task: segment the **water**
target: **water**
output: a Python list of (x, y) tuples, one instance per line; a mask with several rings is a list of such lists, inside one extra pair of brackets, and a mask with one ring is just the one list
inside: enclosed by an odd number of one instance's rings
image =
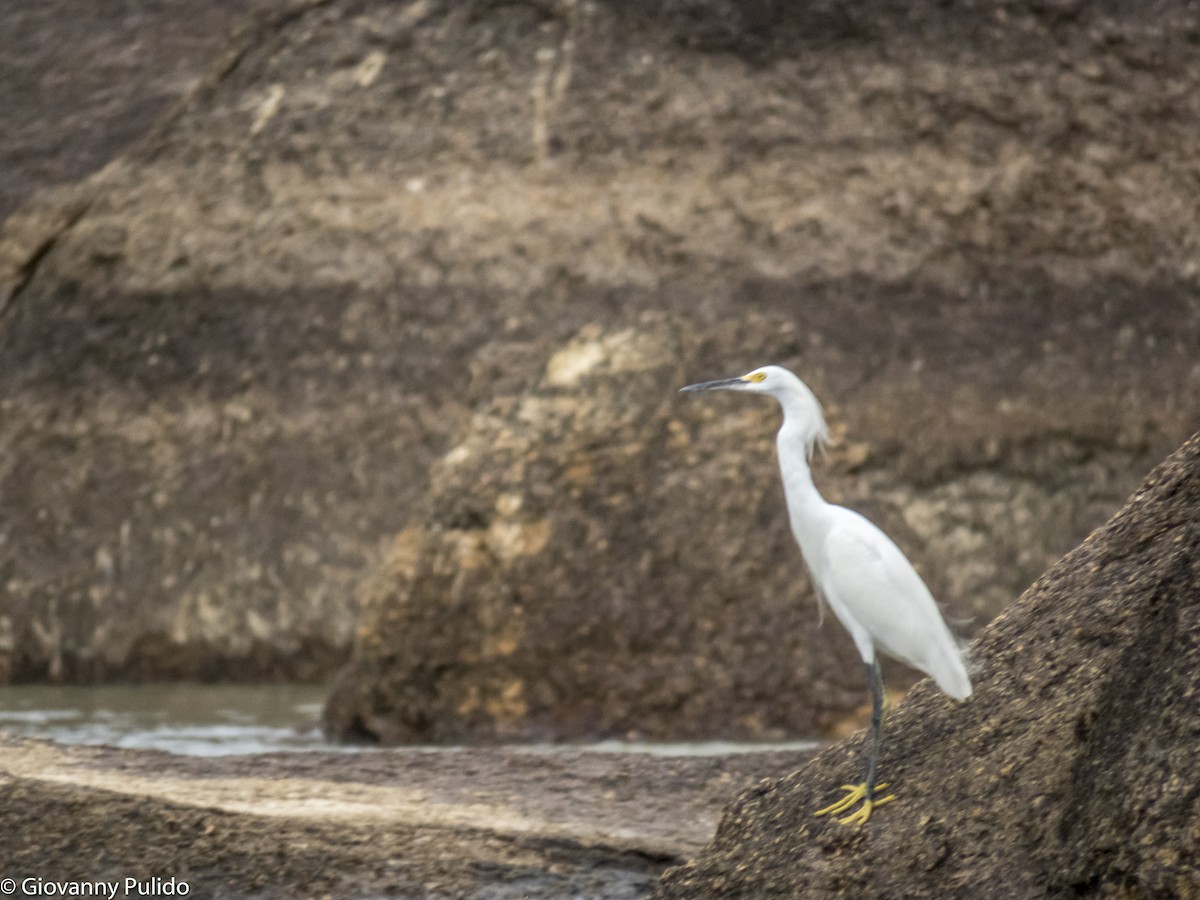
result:
[[(31, 685), (0, 688), (0, 732), (70, 744), (103, 744), (118, 747), (161, 750), (184, 755), (211, 756), (286, 751), (362, 751), (370, 746), (327, 743), (319, 729), (319, 716), (327, 692), (324, 686), (285, 684), (247, 685), (172, 683), (166, 684), (110, 685), (84, 687)], [(718, 741), (687, 743), (644, 743), (610, 740), (585, 745), (535, 744), (513, 748), (530, 753), (552, 753), (568, 747), (596, 752), (634, 752), (665, 756), (705, 756), (744, 752), (808, 750), (816, 746), (813, 742), (741, 743)], [(407, 747), (432, 752), (448, 752), (456, 747)]]
[(32, 685), (0, 688), (0, 732), (75, 744), (105, 744), (119, 747), (164, 750), (175, 753), (205, 756), (291, 750), (354, 749), (325, 742), (319, 728), (319, 715), (327, 691), (323, 686), (286, 684), (254, 685), (183, 684), (98, 685), (86, 687)]

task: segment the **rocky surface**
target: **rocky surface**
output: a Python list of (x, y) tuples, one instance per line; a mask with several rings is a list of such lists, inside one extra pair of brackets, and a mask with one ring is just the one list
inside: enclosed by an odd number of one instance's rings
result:
[(5, 124), (0, 133), (0, 222), (36, 191), (69, 185), (99, 169), (148, 132), (196, 83), (227, 44), (232, 30), (263, 3), (258, 0), (222, 0), (197, 5), (186, 0), (160, 0), (154, 3), (95, 3), (90, 0), (50, 0), (46, 2), (6, 4), (0, 12), (0, 25), (5, 35), (5, 51), (0, 60), (0, 104)]
[(176, 879), (187, 883), (191, 897), (269, 897), (558, 898), (572, 896), (627, 898), (647, 896), (662, 869), (696, 851), (711, 835), (719, 808), (738, 790), (763, 775), (784, 773), (806, 756), (800, 751), (689, 758), (547, 749), (540, 752), (465, 750), (440, 753), (387, 751), (356, 754), (306, 753), (200, 759), (109, 748), (63, 748), (40, 742), (0, 739), (0, 854), (4, 878), (66, 880)]
[(880, 770), (899, 800), (880, 809), (860, 831), (813, 815), (845, 781), (856, 781), (864, 745), (860, 738), (830, 748), (796, 773), (745, 792), (725, 813), (715, 839), (693, 862), (668, 872), (656, 896), (664, 898), (823, 896), (828, 895), (929, 897), (974, 896), (1194, 897), (1200, 895), (1200, 767), (1195, 748), (1200, 718), (1200, 445), (1198, 434), (1155, 470), (1120, 512), (1044, 575), (982, 635), (973, 647), (975, 694), (957, 706), (926, 683), (914, 690), (886, 721)]
[[(455, 561), (445, 533), (469, 490), (452, 448), (508, 437), (559, 477), (539, 503), (506, 449), (480, 479), (554, 521), (573, 522), (609, 570), (572, 559), (573, 573), (620, 588), (583, 636), (565, 633), (559, 650), (587, 646), (577, 684), (620, 636), (604, 633), (643, 576), (664, 590), (701, 579), (669, 574), (672, 547), (757, 545), (745, 564), (703, 559), (709, 593), (741, 608), (695, 620), (687, 593), (642, 596), (625, 626), (674, 620), (686, 637), (674, 657), (720, 658), (695, 668), (735, 682), (730, 667), (756, 656), (805, 671), (804, 646), (835, 659), (826, 709), (722, 713), (716, 720), (751, 735), (808, 729), (860, 694), (849, 642), (807, 634), (812, 610), (773, 485), (770, 408), (675, 406), (674, 386), (772, 361), (794, 365), (823, 397), (844, 443), (826, 471), (829, 495), (864, 506), (907, 544), (956, 615), (985, 620), (1098, 521), (1189, 428), (1196, 386), (1198, 27), (1191, 5), (1166, 2), (1136, 13), (1119, 4), (967, 3), (922, 12), (889, 4), (678, 2), (450, 3), (301, 0), (242, 33), (186, 101), (147, 138), (70, 196), (40, 200), (9, 219), (0, 246), (0, 435), (0, 678), (91, 680), (118, 677), (321, 677), (353, 644), (359, 583), (369, 577), (355, 698), (333, 717), (358, 728), (376, 709), (439, 708), (384, 673), (377, 597), (394, 596), (397, 620), (439, 622), (439, 613), (401, 611), (404, 561)], [(621, 385), (546, 385), (551, 362), (581, 341), (612, 342), (645, 328), (662, 338), (661, 363)], [(562, 604), (564, 536), (552, 535), (545, 549), (485, 568), (466, 620), (486, 626), (489, 605), (514, 585), (542, 605)], [(460, 653), (416, 633), (405, 639), (440, 655), (410, 664), (446, 672), (472, 700), (444, 734), (501, 732), (479, 717), (506, 679), (462, 653), (478, 644), (471, 630)], [(605, 413), (620, 429), (611, 435), (507, 419), (510, 410), (556, 398), (601, 413), (605, 397), (631, 406)], [(629, 709), (573, 709), (535, 728), (662, 730)], [(715, 706), (672, 677), (657, 701), (684, 733), (702, 731)], [(597, 480), (577, 485), (590, 507), (571, 509), (572, 477), (534, 438), (563, 439), (592, 463)], [(637, 524), (645, 540), (603, 530), (606, 499), (625, 495), (632, 506), (611, 521)], [(364, 730), (398, 738), (413, 728), (389, 712)], [(774, 627), (727, 627), (790, 604)], [(638, 506), (649, 498), (684, 504), (672, 513)], [(432, 589), (442, 573), (415, 569)], [(625, 697), (648, 676), (630, 672)], [(640, 434), (663, 442), (625, 447)]]
[[(481, 405), (458, 442), (433, 469), (424, 515), (398, 536), (386, 563), (366, 590), (356, 655), (327, 704), (327, 724), (333, 733), (369, 736), (393, 743), (588, 735), (776, 737), (826, 710), (858, 705), (819, 671), (838, 662), (821, 634), (805, 626), (816, 610), (801, 601), (794, 554), (775, 531), (753, 527), (755, 510), (769, 522), (777, 492), (769, 470), (770, 442), (766, 433), (740, 440), (741, 453), (712, 458), (702, 447), (726, 442), (746, 417), (700, 424), (701, 407), (686, 413), (676, 392), (699, 340), (694, 331), (664, 317), (649, 316), (615, 333), (588, 327), (551, 358), (535, 383)], [(748, 520), (734, 541), (721, 522)]]
[[(365, 590), (355, 654), (326, 703), (326, 727), (333, 733), (398, 743), (546, 739), (558, 735), (765, 739), (820, 731), (863, 702), (864, 687), (842, 646), (823, 630), (790, 534), (778, 526), (783, 506), (773, 456), (773, 403), (709, 404), (678, 395), (692, 359), (725, 343), (767, 344), (790, 332), (785, 320), (756, 317), (706, 344), (697, 330), (674, 318), (648, 313), (623, 330), (586, 327), (531, 378), (479, 406), (457, 444), (431, 469), (429, 493), (410, 526), (401, 532)], [(844, 442), (822, 458), (822, 469), (843, 475), (862, 463), (862, 444)]]
[[(688, 323), (657, 313), (616, 331), (587, 326), (533, 375), (478, 408), (459, 441), (432, 469), (428, 497), (366, 586), (355, 652), (326, 705), (326, 728), (335, 735), (375, 738), (389, 743), (547, 738), (557, 735), (766, 739), (827, 731), (866, 697), (856, 653), (834, 620), (824, 629), (785, 519), (774, 454), (775, 403), (742, 397), (698, 398), (678, 394), (697, 358), (734, 356), (739, 346), (780, 347), (805, 339), (784, 318), (758, 314), (708, 339)], [(999, 551), (983, 562), (960, 532), (982, 540), (984, 519), (1015, 556), (1027, 538), (1009, 531), (1033, 505), (1043, 514), (1038, 531), (1098, 513), (1096, 496), (1085, 510), (1051, 494), (1057, 453), (1033, 463), (1013, 452), (1009, 479), (981, 470), (938, 479), (917, 497), (871, 461), (872, 445), (846, 434), (844, 413), (831, 411), (842, 439), (817, 459), (820, 481), (832, 498), (869, 511), (919, 559), (933, 554), (913, 525), (943, 517), (960, 530), (933, 547), (960, 568), (958, 584), (925, 567), (940, 596), (955, 596), (947, 615), (990, 614), (987, 596), (971, 596), (1005, 558)], [(1071, 479), (1093, 476), (1092, 491), (1110, 490), (1115, 480), (1102, 461), (1075, 456)], [(896, 666), (887, 672), (893, 687), (908, 684), (912, 674)], [(911, 444), (937, 444), (940, 439), (914, 434)], [(510, 374), (522, 368), (512, 355), (503, 360)], [(962, 520), (975, 515), (973, 536)]]

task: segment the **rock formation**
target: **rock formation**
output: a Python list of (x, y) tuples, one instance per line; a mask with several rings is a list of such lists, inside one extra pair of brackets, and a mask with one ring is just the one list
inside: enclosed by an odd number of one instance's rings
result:
[(835, 673), (839, 655), (810, 623), (816, 616), (798, 556), (777, 524), (780, 513), (770, 428), (744, 428), (765, 418), (766, 409), (712, 410), (676, 394), (699, 341), (691, 328), (649, 315), (630, 328), (612, 332), (589, 327), (552, 357), (534, 384), (482, 405), (459, 443), (433, 468), (426, 508), (399, 537), (366, 591), (355, 654), (327, 705), (327, 721), (333, 733), (367, 735), (390, 742), (615, 735), (776, 737), (811, 732), (830, 711), (857, 705)]
[[(608, 338), (638, 330), (648, 310), (682, 335), (659, 350), (671, 363), (614, 391), (657, 390), (640, 433), (670, 439), (675, 382), (738, 372), (768, 360), (796, 366), (822, 393), (847, 441), (825, 484), (833, 495), (868, 508), (899, 533), (958, 614), (983, 622), (1118, 503), (1136, 477), (1187, 433), (1195, 384), (1197, 225), (1197, 22), (1188, 3), (1157, 3), (1152, 16), (1119, 5), (964, 3), (951, 14), (881, 3), (585, 2), (298, 0), (243, 31), (194, 91), (142, 141), (77, 190), (35, 200), (6, 221), (0, 253), (0, 680), (138, 677), (324, 677), (343, 660), (353, 641), (359, 583), (382, 562), (393, 536), (431, 531), (430, 465), (482, 435), (479, 418), (534, 399), (549, 362), (591, 322)], [(768, 411), (718, 409), (747, 427), (709, 428), (715, 458), (732, 459), (748, 441), (760, 450), (719, 482), (700, 469), (680, 473), (724, 511), (704, 523), (714, 547), (736, 547), (751, 528), (779, 552), (770, 570), (725, 573), (744, 604), (786, 580), (800, 606), (778, 623), (779, 646), (744, 645), (737, 660), (763, 651), (790, 662), (807, 605), (771, 483)], [(555, 558), (515, 557), (525, 595), (551, 601)], [(638, 579), (643, 550), (608, 532), (607, 581)], [(680, 512), (669, 532), (644, 535), (661, 566), (700, 526)], [(617, 521), (654, 521), (645, 496), (634, 491)], [(653, 473), (652, 446), (626, 452), (636, 472)], [(640, 597), (665, 617), (676, 598)], [(549, 489), (569, 499), (568, 471)]]

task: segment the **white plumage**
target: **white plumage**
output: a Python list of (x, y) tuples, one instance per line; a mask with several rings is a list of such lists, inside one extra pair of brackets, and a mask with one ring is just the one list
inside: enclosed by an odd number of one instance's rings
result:
[(822, 545), (820, 581), (824, 593), (837, 618), (849, 630), (865, 662), (873, 660), (873, 647), (932, 677), (943, 691), (959, 701), (970, 697), (971, 687), (957, 642), (943, 621), (931, 593), (895, 544), (876, 526), (856, 512), (830, 504), (832, 523)]
[(809, 463), (814, 446), (827, 440), (827, 430), (820, 404), (809, 388), (792, 372), (777, 366), (765, 366), (740, 377), (689, 385), (683, 391), (730, 390), (767, 394), (780, 402), (784, 419), (777, 437), (778, 459), (785, 491), (790, 524), (818, 592), (851, 635), (867, 667), (873, 702), (871, 742), (866, 781), (860, 786), (847, 786), (849, 795), (820, 813), (842, 813), (862, 799), (864, 807), (842, 821), (863, 824), (874, 808), (894, 798), (875, 799), (875, 775), (883, 697), (876, 653), (880, 651), (930, 676), (946, 694), (961, 701), (970, 696), (971, 686), (958, 643), (947, 627), (930, 592), (903, 553), (880, 529), (855, 511), (825, 501), (814, 484)]

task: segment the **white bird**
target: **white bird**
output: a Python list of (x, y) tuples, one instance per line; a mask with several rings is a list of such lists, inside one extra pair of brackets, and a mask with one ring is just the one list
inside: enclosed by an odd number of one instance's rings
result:
[(729, 390), (771, 395), (782, 406), (783, 422), (777, 436), (777, 451), (791, 528), (812, 577), (814, 587), (852, 637), (866, 667), (873, 706), (867, 767), (863, 784), (842, 786), (847, 793), (833, 804), (816, 812), (838, 816), (862, 801), (859, 809), (839, 821), (862, 826), (875, 808), (894, 799), (892, 795), (876, 799), (876, 791), (888, 787), (876, 781), (883, 702), (883, 686), (876, 650), (881, 651), (932, 677), (945, 693), (960, 701), (970, 696), (972, 689), (959, 644), (946, 625), (929, 590), (899, 548), (881, 530), (857, 512), (825, 501), (814, 484), (809, 462), (814, 447), (829, 437), (821, 406), (811, 390), (795, 374), (779, 366), (766, 366), (739, 377), (688, 385), (683, 391)]

